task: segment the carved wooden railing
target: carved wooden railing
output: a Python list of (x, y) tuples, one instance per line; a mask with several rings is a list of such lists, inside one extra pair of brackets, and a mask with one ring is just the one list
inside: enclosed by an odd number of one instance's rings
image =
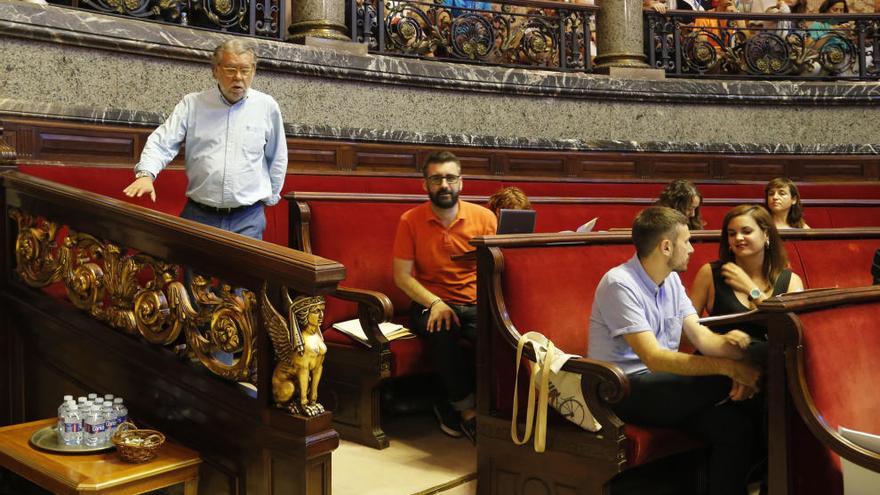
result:
[[(228, 485), (270, 494), (271, 486), (286, 486), (285, 493), (329, 493), (330, 454), (339, 441), (316, 397), (299, 391), (317, 391), (317, 378), (310, 389), (308, 377), (321, 363), (308, 346), (321, 350), (320, 327), (324, 294), (335, 289), (345, 270), (339, 263), (15, 172), (3, 173), (0, 194), (4, 220), (0, 236), (5, 241), (0, 284), (0, 306), (13, 320), (0, 320), (2, 335), (25, 342), (18, 349), (0, 337), (0, 348), (13, 369), (46, 366), (58, 370), (67, 387), (83, 386), (124, 395), (134, 415), (193, 445), (220, 466)], [(13, 373), (11, 396), (0, 397), (15, 422), (46, 414), (46, 401), (56, 401), (31, 385), (26, 371)], [(273, 476), (258, 476), (280, 468)], [(125, 368), (137, 369), (134, 377)], [(40, 336), (31, 343), (28, 335)]]

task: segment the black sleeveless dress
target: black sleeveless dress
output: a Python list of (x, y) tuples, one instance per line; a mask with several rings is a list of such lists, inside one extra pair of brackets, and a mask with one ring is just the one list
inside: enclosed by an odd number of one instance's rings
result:
[[(751, 310), (738, 300), (732, 288), (726, 284), (720, 272), (722, 263), (719, 259), (710, 264), (712, 271), (714, 290), (714, 301), (710, 316), (718, 316), (745, 312)], [(729, 326), (711, 328), (717, 333), (724, 333), (735, 328), (742, 330), (754, 337), (766, 339), (766, 328), (760, 325), (737, 324)], [(772, 297), (787, 292), (792, 273), (789, 269), (784, 269), (777, 278), (773, 286)]]

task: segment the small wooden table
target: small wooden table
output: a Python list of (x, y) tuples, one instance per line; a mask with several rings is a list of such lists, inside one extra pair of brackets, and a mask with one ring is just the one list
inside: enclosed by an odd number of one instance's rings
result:
[(115, 451), (92, 454), (60, 454), (43, 451), (31, 446), (29, 440), (32, 434), (40, 429), (55, 424), (55, 418), (0, 428), (0, 466), (7, 469), (56, 494), (63, 495), (132, 495), (184, 483), (184, 495), (196, 495), (198, 490), (198, 472), (201, 461), (198, 453), (168, 440), (160, 448), (156, 458), (146, 463), (134, 464), (122, 461)]

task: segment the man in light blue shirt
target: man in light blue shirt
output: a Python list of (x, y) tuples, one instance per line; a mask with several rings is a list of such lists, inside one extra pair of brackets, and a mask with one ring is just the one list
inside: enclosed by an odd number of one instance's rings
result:
[[(693, 249), (685, 215), (667, 207), (651, 207), (642, 211), (633, 222), (632, 236), (637, 252), (630, 260), (606, 273), (596, 288), (589, 328), (589, 357), (615, 363), (627, 374), (630, 384), (630, 394), (612, 407), (621, 419), (629, 423), (685, 430), (703, 438), (709, 445), (709, 490), (712, 495), (728, 494), (745, 495), (747, 478), (761, 429), (752, 397), (755, 393), (760, 372), (759, 368), (748, 361), (745, 352), (750, 340), (747, 334), (736, 329), (720, 336), (699, 323), (697, 315), (677, 273), (685, 271)], [(699, 351), (700, 355), (678, 352), (682, 331)]]
[(241, 40), (226, 41), (215, 49), (212, 59), (212, 71), (218, 86), (206, 91), (186, 95), (165, 122), (150, 135), (135, 170), (137, 179), (123, 191), (128, 197), (139, 197), (148, 194), (154, 202), (157, 196), (152, 181), (178, 153), (181, 143), (185, 145), (188, 202), (179, 216), (261, 240), (266, 223), (263, 206), (278, 204), (287, 168), (287, 149), (280, 108), (271, 96), (250, 88), (256, 70), (256, 56), (252, 47)]

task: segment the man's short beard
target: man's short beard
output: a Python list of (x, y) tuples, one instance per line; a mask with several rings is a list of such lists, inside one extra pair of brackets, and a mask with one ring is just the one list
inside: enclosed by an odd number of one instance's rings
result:
[[(459, 192), (452, 189), (442, 189), (434, 192), (429, 192), (429, 198), (433, 205), (441, 209), (449, 209), (453, 207), (457, 204), (459, 196)], [(440, 194), (449, 192), (449, 199), (441, 198)]]

